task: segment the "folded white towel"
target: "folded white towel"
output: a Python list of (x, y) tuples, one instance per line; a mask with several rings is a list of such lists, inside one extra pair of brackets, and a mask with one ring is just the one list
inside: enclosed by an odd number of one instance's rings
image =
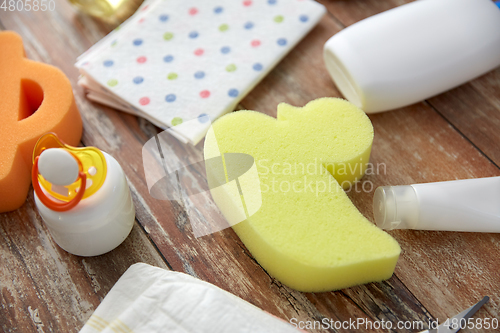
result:
[[(221, 115), (234, 109), (237, 104), (298, 42), (319, 20), (326, 11), (323, 6), (313, 1), (285, 0), (149, 0), (133, 17), (80, 57), (76, 65), (85, 78), (80, 83), (89, 92), (88, 98), (134, 114), (143, 116), (162, 128), (170, 127), (197, 118), (202, 123), (207, 119), (214, 120)], [(208, 129), (207, 125), (194, 127), (187, 133), (179, 133), (189, 142), (195, 144), (201, 140)]]
[(138, 263), (131, 266), (111, 289), (108, 294), (79, 333), (154, 333), (158, 332), (181, 333), (256, 333), (260, 332), (287, 333), (299, 333), (294, 327), (247, 302), (211, 284), (182, 273), (165, 270), (142, 263)]

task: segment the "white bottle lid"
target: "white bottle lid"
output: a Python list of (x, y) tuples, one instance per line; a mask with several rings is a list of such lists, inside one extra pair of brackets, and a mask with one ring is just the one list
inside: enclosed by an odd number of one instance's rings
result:
[(406, 186), (388, 186), (378, 187), (374, 193), (373, 208), (375, 222), (378, 227), (389, 230), (396, 229), (414, 229), (418, 223), (418, 199), (414, 188), (410, 185)]
[(409, 105), (441, 93), (477, 77), (500, 65), (500, 9), (490, 0), (419, 0), (381, 13), (356, 23), (339, 32), (327, 41), (324, 48), (325, 64), (336, 85), (345, 98), (368, 113), (385, 111)]

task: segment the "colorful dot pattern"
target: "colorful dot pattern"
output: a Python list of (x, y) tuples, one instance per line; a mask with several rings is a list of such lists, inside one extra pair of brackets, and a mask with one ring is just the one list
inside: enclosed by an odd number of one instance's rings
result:
[(232, 72), (236, 71), (237, 68), (235, 64), (230, 64), (226, 66), (226, 71), (228, 72)]
[(198, 2), (181, 0), (158, 1), (146, 5), (129, 21), (113, 32), (115, 36), (107, 41), (108, 47), (99, 49), (99, 55), (93, 54), (85, 68), (88, 75), (127, 102), (135, 113), (145, 113), (163, 127), (183, 125), (187, 126), (189, 120), (195, 120), (201, 127), (192, 128), (193, 132), (207, 130), (204, 126), (226, 112), (231, 111), (256, 83), (262, 79), (271, 69), (319, 20), (324, 12), (324, 7), (312, 1), (290, 0), (219, 0)]
[(222, 32), (224, 32), (228, 30), (229, 30), (229, 26), (227, 24), (223, 24), (219, 26), (219, 30)]

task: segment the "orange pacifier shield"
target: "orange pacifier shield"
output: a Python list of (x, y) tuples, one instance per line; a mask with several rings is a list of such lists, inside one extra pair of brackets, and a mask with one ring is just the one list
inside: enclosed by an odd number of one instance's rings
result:
[(105, 158), (101, 151), (94, 147), (82, 147), (78, 148), (67, 145), (60, 141), (54, 133), (47, 133), (40, 138), (36, 144), (33, 154), (33, 163), (32, 178), (33, 186), (38, 197), (43, 204), (49, 208), (56, 211), (65, 211), (70, 209), (77, 205), (80, 200), (88, 197), (95, 193), (101, 187), (105, 180), (107, 172), (107, 167)]

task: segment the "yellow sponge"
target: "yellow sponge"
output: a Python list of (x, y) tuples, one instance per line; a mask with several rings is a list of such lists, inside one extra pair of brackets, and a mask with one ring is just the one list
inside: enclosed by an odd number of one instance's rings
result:
[[(346, 195), (339, 183), (346, 188), (365, 173), (370, 154), (373, 137), (373, 128), (369, 119), (362, 111), (346, 101), (334, 98), (323, 98), (311, 102), (301, 109), (283, 103), (279, 105), (277, 119), (254, 111), (238, 111), (222, 117), (213, 124), (213, 135), (207, 135), (205, 142), (205, 158), (228, 153), (242, 153), (251, 155), (255, 159), (260, 183), (260, 191), (243, 191), (242, 196), (247, 205), (262, 204), (259, 210), (232, 227), (256, 259), (266, 271), (284, 284), (300, 291), (315, 292), (340, 289), (360, 284), (387, 279), (392, 275), (400, 252), (399, 244), (389, 235), (364, 218)], [(236, 210), (238, 191), (221, 192), (220, 187), (211, 193), (226, 217)], [(241, 178), (241, 188), (255, 188), (255, 180)]]

